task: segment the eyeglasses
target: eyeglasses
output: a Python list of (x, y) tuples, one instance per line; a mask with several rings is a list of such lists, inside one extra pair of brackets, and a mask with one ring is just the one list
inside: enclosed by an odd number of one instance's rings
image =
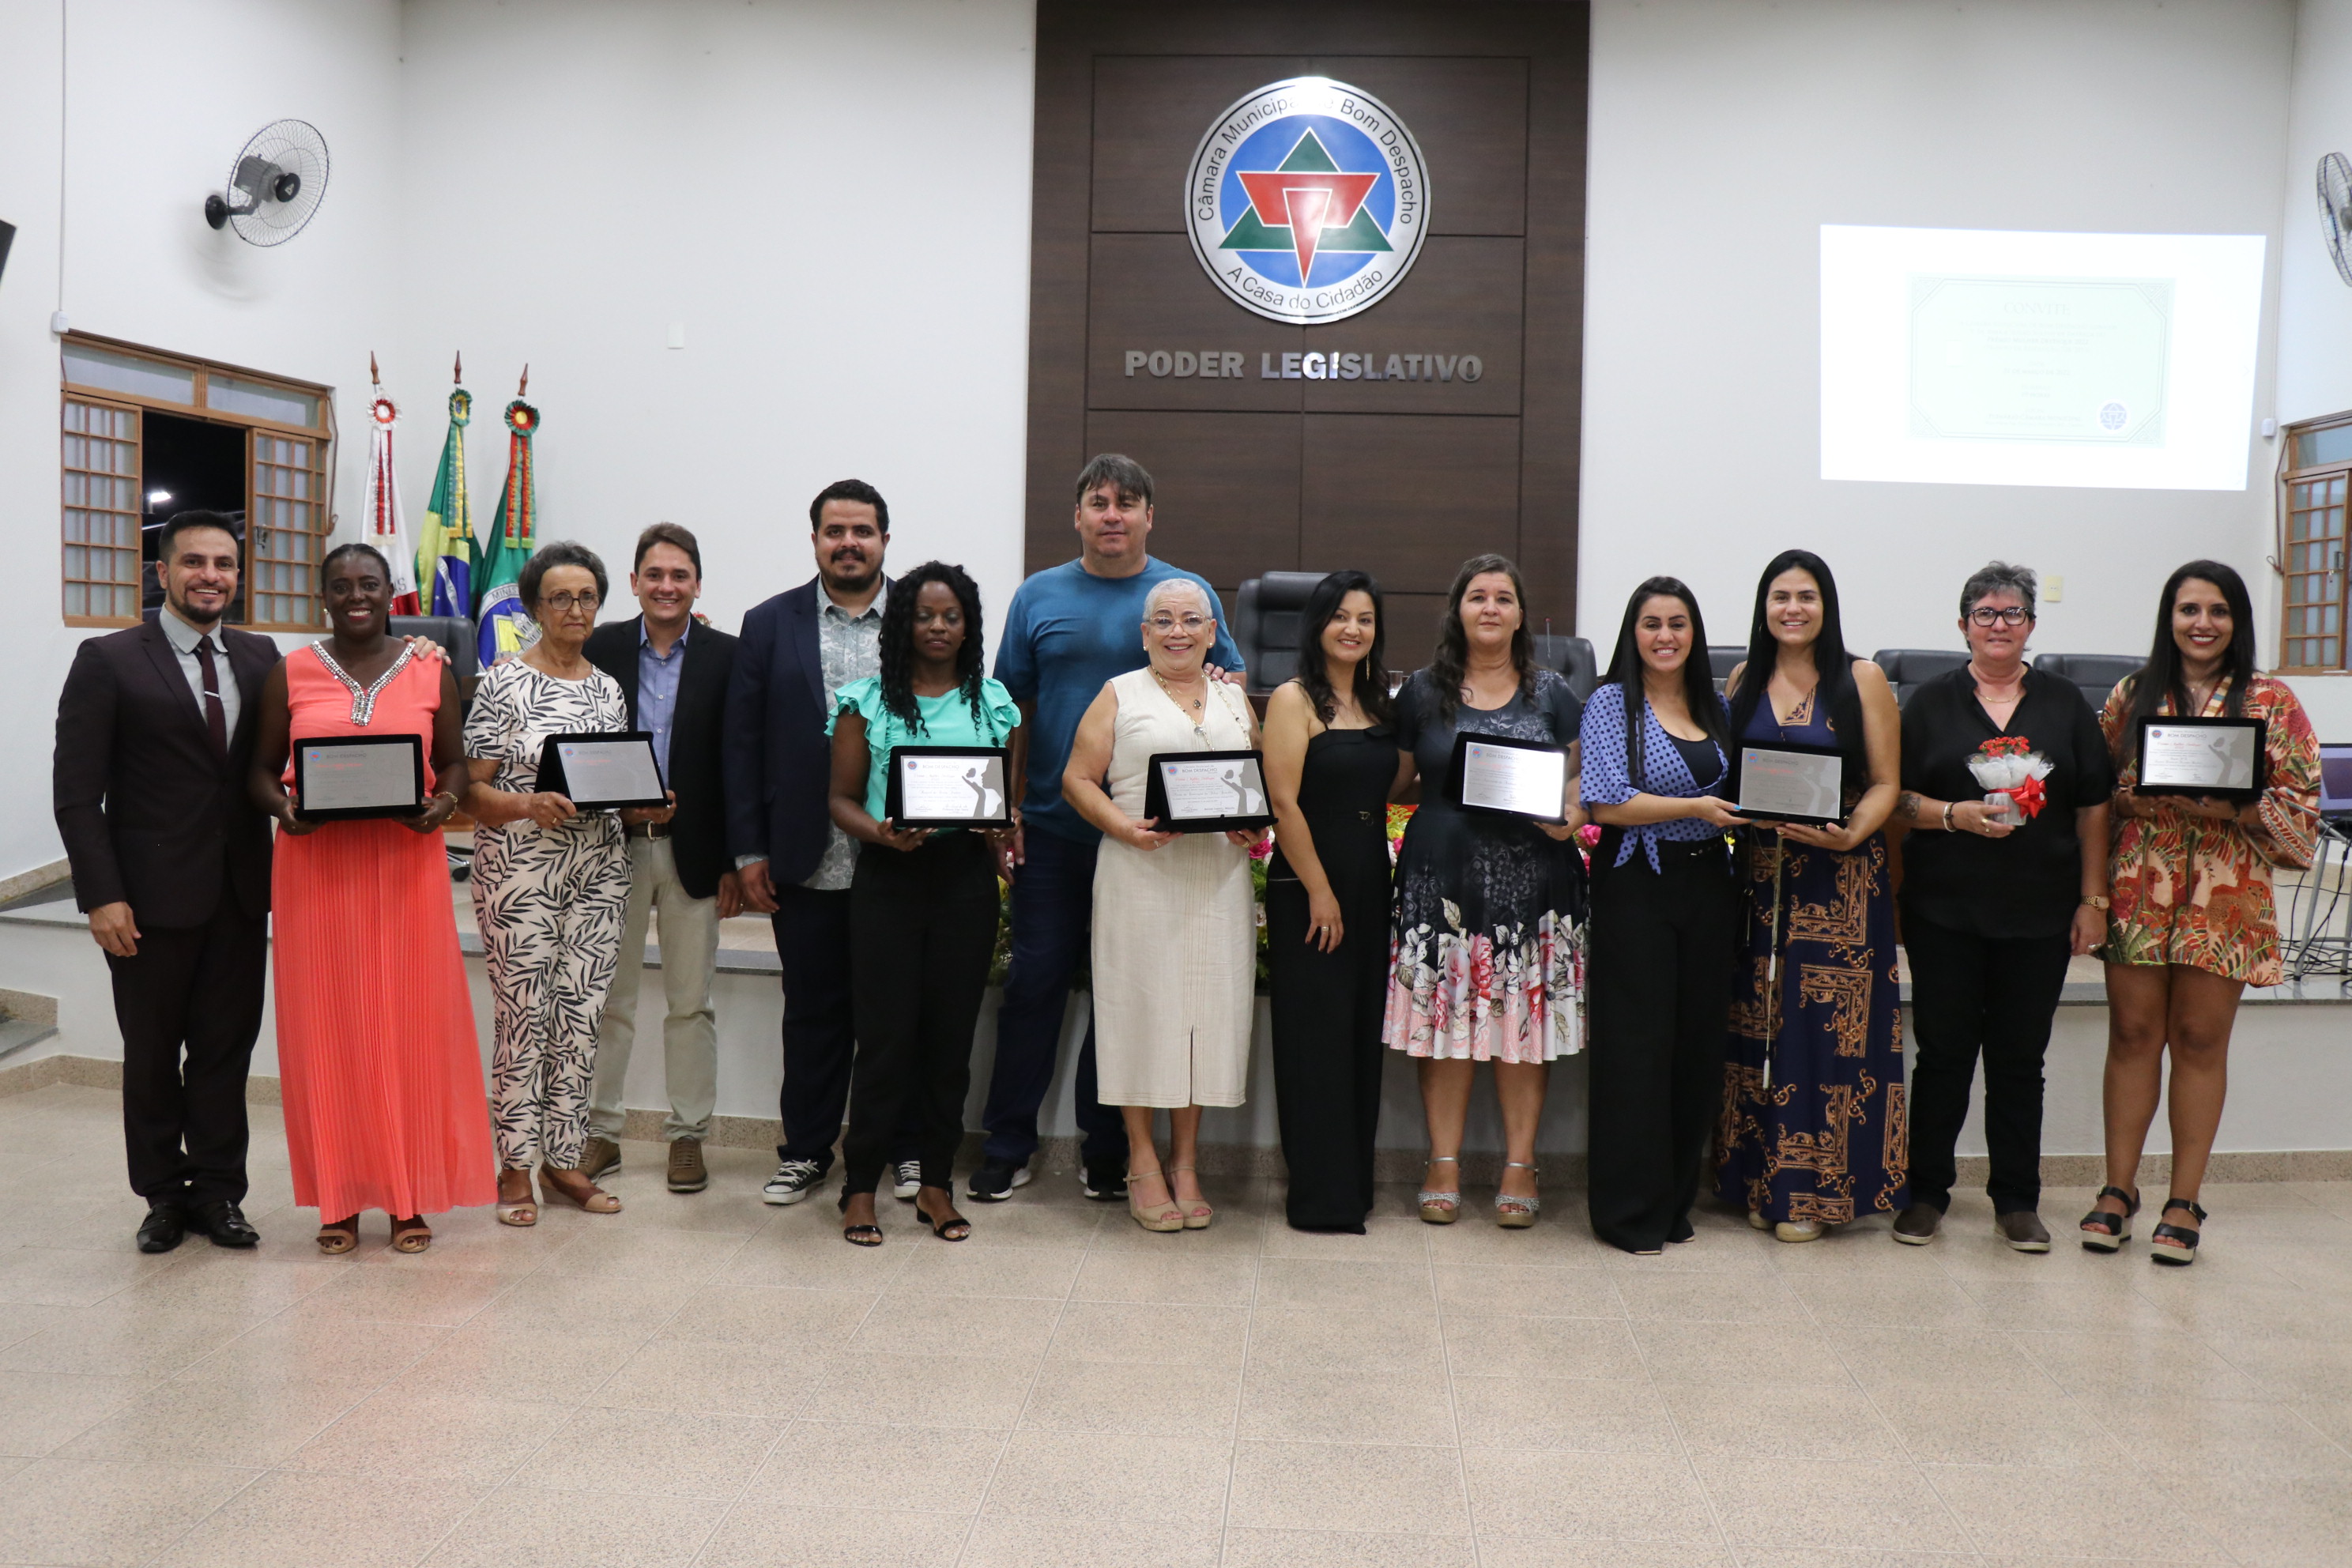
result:
[(1989, 628), (1998, 625), (2012, 627), (2021, 626), (2032, 617), (2031, 612), (2023, 606), (1997, 607), (1980, 605), (1969, 612), (1968, 619), (1976, 626)]
[(575, 594), (566, 592), (543, 595), (540, 603), (546, 608), (558, 615), (568, 614), (576, 607), (593, 613), (601, 604), (600, 596), (592, 591)]
[(1185, 633), (1197, 636), (1209, 623), (1208, 618), (1197, 614), (1190, 614), (1180, 616), (1162, 614), (1152, 617), (1144, 623), (1159, 635), (1165, 636), (1181, 626)]

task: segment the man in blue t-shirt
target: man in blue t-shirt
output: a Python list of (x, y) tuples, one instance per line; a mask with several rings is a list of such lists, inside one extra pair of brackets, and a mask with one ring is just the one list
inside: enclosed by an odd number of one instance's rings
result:
[[(1152, 479), (1124, 455), (1101, 455), (1090, 460), (1077, 479), (1075, 522), (1081, 556), (1030, 576), (1013, 596), (1000, 639), (994, 674), (1019, 703), (1029, 739), (1021, 866), (1013, 886), (1011, 963), (998, 1018), (996, 1054), (983, 1120), (987, 1133), (982, 1165), (970, 1178), (969, 1194), (982, 1201), (1001, 1200), (1029, 1179), (1027, 1165), (1038, 1144), (1037, 1116), (1053, 1076), (1072, 976), (1089, 942), (1095, 860), (1101, 836), (1062, 798), (1061, 781), (1080, 719), (1107, 680), (1146, 665), (1140, 629), (1146, 598), (1155, 584), (1176, 576), (1200, 583), (1217, 605), (1205, 579), (1151, 558), (1145, 548), (1153, 524)], [(1082, 1186), (1090, 1199), (1124, 1200), (1127, 1142), (1119, 1113), (1096, 1099), (1095, 1043), (1091, 1018), (1077, 1067), (1076, 1115), (1083, 1132)], [(1218, 609), (1219, 633), (1208, 662), (1237, 677), (1243, 663)]]

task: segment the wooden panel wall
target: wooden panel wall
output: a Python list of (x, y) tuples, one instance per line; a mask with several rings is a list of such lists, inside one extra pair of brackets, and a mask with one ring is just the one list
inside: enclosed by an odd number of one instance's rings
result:
[[(1206, 574), (1224, 593), (1265, 569), (1365, 568), (1391, 593), (1396, 663), (1418, 663), (1433, 614), (1463, 558), (1490, 549), (1515, 557), (1528, 575), (1532, 621), (1574, 629), (1588, 21), (1581, 0), (1311, 0), (1272, 5), (1039, 0), (1026, 552), (1030, 571), (1072, 556), (1070, 480), (1093, 452), (1124, 450), (1154, 473), (1158, 505), (1153, 553)], [(1412, 271), (1378, 306), (1341, 322), (1305, 329), (1266, 320), (1233, 303), (1203, 273), (1183, 232), (1182, 184), (1199, 139), (1226, 105), (1270, 81), (1309, 73), (1338, 78), (1383, 99), (1414, 133), (1428, 169), (1430, 228)], [(1305, 351), (1478, 354), (1486, 369), (1479, 382), (1267, 380), (1259, 356)], [(1240, 378), (1129, 374), (1129, 350), (1239, 353)]]

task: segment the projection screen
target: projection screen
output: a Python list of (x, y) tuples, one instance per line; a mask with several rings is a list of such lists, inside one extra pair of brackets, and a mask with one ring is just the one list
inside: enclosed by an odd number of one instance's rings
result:
[(1823, 479), (2191, 489), (2242, 489), (2247, 484), (2265, 243), (2263, 236), (2130, 235), (1822, 226), (1821, 232), (1821, 470)]

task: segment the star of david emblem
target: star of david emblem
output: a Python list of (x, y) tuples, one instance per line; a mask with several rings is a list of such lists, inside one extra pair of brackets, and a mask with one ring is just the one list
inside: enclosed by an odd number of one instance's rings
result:
[(1388, 252), (1392, 247), (1363, 204), (1381, 174), (1342, 173), (1313, 130), (1305, 131), (1275, 171), (1236, 172), (1250, 202), (1219, 246), (1223, 250), (1290, 251), (1296, 258), (1301, 281), (1307, 280), (1318, 252)]

